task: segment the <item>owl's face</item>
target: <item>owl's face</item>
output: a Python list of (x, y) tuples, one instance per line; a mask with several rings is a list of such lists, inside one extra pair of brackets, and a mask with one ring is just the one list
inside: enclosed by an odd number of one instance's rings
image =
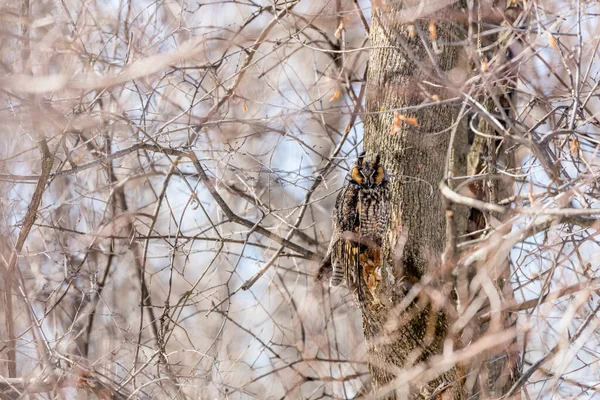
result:
[(351, 171), (349, 177), (352, 183), (357, 184), (365, 188), (375, 188), (387, 182), (387, 176), (384, 168), (380, 162), (380, 155), (377, 154), (373, 162), (367, 161), (363, 153), (357, 160)]

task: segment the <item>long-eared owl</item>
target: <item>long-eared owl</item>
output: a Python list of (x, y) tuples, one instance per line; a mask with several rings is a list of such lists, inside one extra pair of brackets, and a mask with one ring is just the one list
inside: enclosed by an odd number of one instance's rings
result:
[(369, 158), (363, 152), (352, 167), (336, 200), (332, 221), (333, 232), (327, 255), (323, 263), (331, 263), (332, 271), (330, 286), (338, 286), (345, 280), (349, 288), (358, 291), (359, 300), (363, 299), (360, 282), (361, 278), (366, 281), (365, 273), (372, 272), (382, 265), (381, 250), (384, 235), (390, 215), (390, 205), (387, 173), (381, 163), (381, 158), (379, 154)]

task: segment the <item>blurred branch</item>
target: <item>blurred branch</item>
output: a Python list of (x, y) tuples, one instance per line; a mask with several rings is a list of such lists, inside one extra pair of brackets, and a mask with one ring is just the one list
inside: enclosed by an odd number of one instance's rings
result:
[[(40, 376), (33, 378), (7, 378), (0, 376), (0, 393), (3, 399), (22, 399), (24, 396), (45, 393), (50, 393), (59, 389), (67, 388), (80, 389), (84, 389), (91, 394), (97, 399), (102, 399), (123, 400), (131, 398), (126, 390), (114, 390), (115, 382), (106, 383), (99, 379), (96, 372), (92, 370), (84, 370), (78, 369), (74, 375), (68, 375), (64, 373), (59, 375), (59, 370), (54, 371), (53, 375)], [(39, 398), (37, 395), (32, 398)]]
[[(251, 66), (251, 62), (259, 47), (265, 40), (268, 34), (277, 23), (280, 23), (280, 19), (282, 18), (298, 4), (298, 1), (294, 1), (290, 2), (286, 2), (285, 8), (275, 15), (271, 21), (267, 24), (251, 47), (246, 50), (247, 55), (242, 64), (239, 71), (236, 72), (236, 78), (232, 85), (227, 90), (227, 94), (214, 104), (201, 121), (204, 122), (209, 120), (220, 107), (228, 101), (234, 95), (236, 90), (244, 76), (247, 69)], [(171, 121), (169, 121), (162, 126), (166, 126)]]
[[(565, 287), (553, 292), (544, 294), (540, 297), (518, 303), (506, 304), (505, 309), (512, 312), (522, 311), (540, 306), (542, 304), (553, 301), (565, 296), (577, 293), (583, 290), (587, 290), (593, 293), (596, 293), (600, 291), (600, 278), (596, 278), (589, 281), (579, 283)], [(490, 317), (492, 313), (488, 312), (479, 317), (480, 322), (486, 322)]]
[(243, 218), (234, 213), (224, 200), (219, 194), (211, 179), (206, 174), (202, 165), (193, 151), (187, 152), (170, 148), (166, 148), (155, 144), (146, 144), (141, 147), (145, 150), (164, 153), (170, 155), (183, 156), (191, 160), (195, 167), (200, 179), (222, 211), (230, 222), (237, 223), (251, 229), (253, 229), (258, 233), (301, 254), (310, 259), (315, 260), (319, 259), (318, 255), (307, 249), (277, 235), (251, 221)]
[[(514, 210), (514, 211), (520, 214), (529, 215), (542, 215), (562, 217), (565, 218), (565, 222), (569, 221), (575, 224), (586, 226), (590, 226), (596, 223), (597, 219), (587, 219), (583, 218), (571, 219), (568, 218), (592, 215), (600, 215), (600, 208), (579, 209), (573, 208), (550, 208), (528, 207), (524, 207)], [(477, 199), (461, 195), (455, 192), (447, 186), (444, 182), (440, 182), (439, 186), (443, 196), (457, 204), (465, 205), (480, 210), (504, 214), (512, 209), (505, 207), (490, 203), (487, 203)]]
[[(506, 395), (506, 399), (517, 393), (522, 386), (526, 384), (528, 380), (533, 374), (537, 370), (541, 367), (562, 349), (564, 350), (563, 343), (560, 343), (555, 346), (532, 366), (528, 370), (523, 372), (521, 376)], [(568, 343), (570, 344), (574, 343), (592, 320), (600, 309), (600, 300), (594, 309), (589, 314), (585, 321), (580, 325), (575, 333), (569, 339)]]
[[(223, 198), (218, 193), (213, 181), (206, 174), (203, 167), (193, 151), (185, 151), (163, 147), (157, 144), (139, 143), (126, 149), (121, 150), (97, 159), (86, 164), (69, 169), (50, 174), (49, 177), (55, 177), (73, 174), (80, 172), (114, 159), (119, 158), (139, 150), (158, 152), (169, 155), (180, 156), (184, 156), (190, 159), (193, 163), (200, 179), (218, 205), (230, 222), (237, 223), (251, 229), (255, 227), (255, 223), (240, 217), (232, 211)], [(320, 260), (317, 254), (305, 248), (279, 236), (269, 231), (263, 227), (257, 226), (254, 231), (284, 246), (295, 251), (312, 260)], [(41, 177), (6, 174), (0, 174), (0, 178), (19, 179), (23, 180), (28, 179), (41, 179)], [(313, 186), (322, 181), (322, 178), (317, 180)], [(330, 161), (327, 166), (331, 165)]]
[(59, 380), (55, 377), (18, 378), (8, 378), (0, 376), (0, 392), (4, 397), (6, 399), (17, 399), (27, 394), (50, 392), (54, 390), (58, 387), (62, 387), (63, 380)]
[(12, 296), (12, 287), (14, 282), (15, 274), (20, 276), (20, 271), (16, 268), (18, 257), (22, 249), (36, 219), (36, 215), (53, 165), (53, 156), (50, 152), (45, 137), (38, 142), (42, 159), (41, 165), (42, 170), (23, 221), (15, 246), (12, 251), (6, 267), (7, 272), (5, 276), (5, 290), (4, 295), (6, 315), (6, 325), (8, 340), (7, 364), (10, 378), (16, 378), (17, 373), (16, 358), (16, 338), (13, 313)]
[[(365, 74), (359, 95), (355, 103), (355, 107), (341, 139), (329, 158), (326, 164), (317, 175), (315, 180), (308, 191), (301, 206), (300, 204), (301, 209), (293, 227), (284, 240), (289, 241), (297, 230), (309, 205), (312, 195), (323, 182), (325, 177), (332, 169), (334, 165), (334, 161), (340, 152), (358, 116), (360, 107), (362, 107), (362, 100), (364, 96), (366, 87), (366, 68)], [(242, 290), (248, 290), (272, 265), (283, 250), (283, 245), (276, 252), (260, 271), (242, 285)], [(318, 276), (322, 275), (322, 271), (318, 271)]]
[(469, 197), (463, 196), (455, 192), (447, 186), (444, 182), (440, 182), (439, 186), (442, 194), (444, 196), (448, 199), (457, 204), (465, 205), (475, 209), (488, 211), (493, 212), (502, 213), (506, 213), (508, 209), (504, 207), (495, 204), (487, 203), (477, 199)]
[(378, 394), (378, 398), (382, 398), (397, 388), (407, 384), (416, 385), (420, 383), (430, 381), (459, 364), (464, 363), (474, 358), (479, 356), (485, 351), (497, 348), (513, 341), (516, 336), (520, 333), (514, 327), (500, 332), (489, 334), (478, 340), (463, 349), (453, 351), (446, 354), (435, 355), (426, 361), (415, 365), (399, 372), (393, 382), (385, 386)]

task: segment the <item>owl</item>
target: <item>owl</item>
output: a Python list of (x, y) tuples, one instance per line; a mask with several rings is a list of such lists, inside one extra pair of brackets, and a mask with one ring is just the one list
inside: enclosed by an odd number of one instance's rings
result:
[(383, 238), (390, 215), (390, 205), (387, 173), (381, 163), (381, 158), (379, 154), (369, 159), (362, 153), (351, 169), (340, 192), (337, 197), (332, 220), (333, 234), (323, 264), (331, 264), (332, 272), (329, 286), (338, 286), (345, 280), (349, 288), (358, 290), (359, 300), (363, 300), (360, 281), (361, 276), (368, 267), (372, 270), (381, 266), (381, 248), (383, 244)]

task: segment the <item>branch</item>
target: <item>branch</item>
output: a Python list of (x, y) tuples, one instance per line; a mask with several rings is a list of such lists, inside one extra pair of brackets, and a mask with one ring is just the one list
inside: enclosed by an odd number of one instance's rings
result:
[[(600, 291), (600, 278), (595, 278), (588, 281), (575, 284), (568, 286), (547, 294), (543, 295), (539, 298), (529, 300), (518, 303), (509, 304), (503, 309), (512, 312), (522, 311), (536, 307), (542, 304), (556, 300), (562, 297), (576, 293), (586, 289), (593, 293), (596, 293)], [(492, 313), (488, 312), (483, 314), (479, 318), (479, 322), (483, 323), (488, 321)]]
[(53, 157), (50, 152), (45, 138), (42, 138), (39, 142), (40, 151), (42, 155), (42, 170), (37, 183), (36, 187), (24, 218), (22, 227), (17, 239), (15, 246), (11, 252), (7, 267), (7, 272), (5, 280), (5, 290), (4, 297), (5, 301), (6, 325), (8, 340), (7, 364), (10, 378), (16, 378), (16, 336), (13, 316), (12, 293), (12, 288), (14, 280), (14, 273), (20, 275), (20, 271), (16, 268), (18, 257), (35, 221), (37, 212), (53, 165)]
[(490, 351), (512, 342), (519, 333), (514, 327), (506, 330), (486, 336), (470, 344), (464, 349), (433, 356), (428, 360), (415, 365), (409, 368), (399, 371), (394, 380), (379, 391), (376, 398), (382, 398), (391, 393), (396, 389), (408, 385), (415, 385), (432, 380), (459, 364), (467, 362), (487, 351)]
[(508, 210), (507, 208), (494, 204), (488, 203), (472, 198), (460, 195), (449, 188), (444, 182), (440, 182), (439, 186), (442, 195), (453, 202), (457, 204), (465, 205), (475, 209), (487, 211), (492, 212), (496, 212), (502, 214), (506, 213)]
[(14, 399), (21, 398), (24, 394), (28, 394), (50, 392), (54, 390), (58, 387), (62, 387), (62, 382), (54, 377), (19, 378), (8, 378), (0, 376), (0, 394), (7, 399)]
[[(538, 369), (555, 355), (556, 355), (563, 345), (560, 343), (556, 345), (545, 355), (526, 371), (522, 374), (518, 381), (515, 383), (504, 397), (509, 398), (517, 392), (527, 381), (533, 374)], [(600, 302), (598, 302), (595, 308), (588, 316), (575, 333), (569, 340), (569, 345), (575, 342), (588, 325), (591, 320), (595, 318), (597, 313), (600, 309)]]
[[(163, 153), (169, 155), (186, 157), (192, 161), (202, 182), (230, 222), (237, 223), (251, 229), (255, 228), (256, 232), (298, 253), (311, 260), (320, 261), (320, 257), (315, 253), (303, 247), (281, 237), (260, 226), (255, 227), (255, 223), (238, 216), (229, 207), (217, 191), (212, 180), (208, 177), (193, 151), (186, 152), (181, 150), (163, 147), (156, 144), (140, 143), (80, 166), (47, 175), (51, 178), (68, 175), (80, 172), (114, 159), (119, 158), (138, 150), (143, 150)], [(8, 174), (0, 174), (0, 178), (6, 178), (23, 180), (42, 179), (42, 176), (27, 176)], [(316, 179), (320, 183), (322, 179)]]

